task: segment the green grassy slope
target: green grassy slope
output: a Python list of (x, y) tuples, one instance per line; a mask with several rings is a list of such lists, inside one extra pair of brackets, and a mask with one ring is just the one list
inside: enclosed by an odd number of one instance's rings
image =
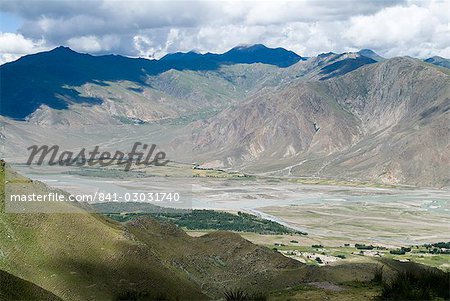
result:
[(307, 277), (309, 272), (307, 266), (295, 260), (286, 257), (271, 249), (253, 244), (235, 233), (220, 231), (212, 232), (200, 237), (190, 237), (184, 231), (172, 224), (158, 221), (145, 217), (139, 217), (128, 222), (126, 226), (134, 236), (149, 246), (156, 254), (160, 254), (163, 261), (170, 262), (181, 270), (185, 271), (189, 278), (198, 284), (213, 297), (221, 297), (225, 291), (239, 287), (254, 292), (264, 292), (302, 283)]
[(34, 300), (38, 301), (58, 301), (63, 300), (50, 292), (39, 287), (27, 281), (0, 270), (0, 300), (6, 301), (21, 300), (26, 300), (30, 301)]
[[(197, 300), (206, 299), (205, 295), (201, 293), (200, 288), (184, 277), (181, 272), (163, 264), (156, 255), (141, 243), (133, 239), (121, 225), (99, 216), (86, 213), (62, 214), (9, 214), (2, 212), (0, 216), (0, 269), (31, 282), (49, 291), (66, 300), (113, 300), (122, 296), (139, 295), (151, 300), (163, 295), (171, 299), (179, 298)], [(24, 193), (38, 192), (43, 187), (7, 170), (8, 185), (15, 186)], [(2, 167), (0, 182), (4, 183), (5, 174)]]

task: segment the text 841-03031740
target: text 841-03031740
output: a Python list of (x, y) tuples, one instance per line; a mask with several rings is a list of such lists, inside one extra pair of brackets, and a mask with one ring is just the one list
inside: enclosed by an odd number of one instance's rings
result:
[(122, 194), (116, 193), (98, 193), (95, 201), (102, 202), (150, 202), (148, 203), (157, 202), (180, 202), (180, 194), (177, 192), (134, 192), (132, 193), (126, 193)]

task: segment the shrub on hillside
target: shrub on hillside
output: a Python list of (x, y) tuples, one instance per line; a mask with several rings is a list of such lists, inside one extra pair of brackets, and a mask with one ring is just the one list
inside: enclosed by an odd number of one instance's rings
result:
[(264, 294), (260, 293), (250, 294), (241, 289), (232, 289), (234, 290), (229, 290), (224, 293), (225, 299), (227, 301), (265, 301), (268, 299), (267, 298)]
[(439, 299), (450, 300), (450, 272), (445, 272), (438, 270), (430, 270), (422, 270), (418, 272), (413, 272), (409, 271), (405, 272), (398, 272), (392, 280), (383, 282), (382, 293), (378, 300), (434, 300)]

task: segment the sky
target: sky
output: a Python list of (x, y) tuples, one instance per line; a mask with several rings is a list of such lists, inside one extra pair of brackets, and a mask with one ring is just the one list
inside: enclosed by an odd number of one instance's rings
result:
[(270, 47), (283, 47), (304, 56), (314, 56), (320, 53), (333, 51), (337, 53), (369, 48), (386, 57), (409, 55), (415, 57), (425, 58), (436, 55), (450, 58), (450, 1), (383, 0), (271, 1), (152, 1), (84, 0), (78, 1), (0, 0), (0, 64), (17, 59), (21, 56), (51, 49), (60, 45), (67, 46), (77, 51), (98, 54), (112, 53), (133, 57), (158, 58), (168, 53), (180, 51), (190, 51), (222, 53), (238, 45), (262, 43)]

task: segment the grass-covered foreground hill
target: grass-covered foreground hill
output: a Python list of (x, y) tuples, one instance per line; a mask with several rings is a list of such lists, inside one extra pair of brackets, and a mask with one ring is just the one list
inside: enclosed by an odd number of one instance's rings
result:
[(38, 300), (61, 301), (62, 299), (47, 291), (27, 281), (0, 270), (0, 300)]
[[(189, 299), (206, 299), (199, 286), (188, 279), (180, 272), (163, 262), (144, 244), (134, 239), (124, 227), (102, 217), (84, 212), (80, 209), (80, 213), (60, 214), (16, 214), (0, 213), (0, 269), (13, 275), (33, 283), (65, 300), (115, 300), (134, 291), (149, 298), (164, 294), (171, 298), (182, 297)], [(8, 189), (15, 186), (23, 193), (44, 193), (44, 186), (32, 182), (7, 169), (6, 174)], [(2, 184), (5, 175), (2, 170)]]

